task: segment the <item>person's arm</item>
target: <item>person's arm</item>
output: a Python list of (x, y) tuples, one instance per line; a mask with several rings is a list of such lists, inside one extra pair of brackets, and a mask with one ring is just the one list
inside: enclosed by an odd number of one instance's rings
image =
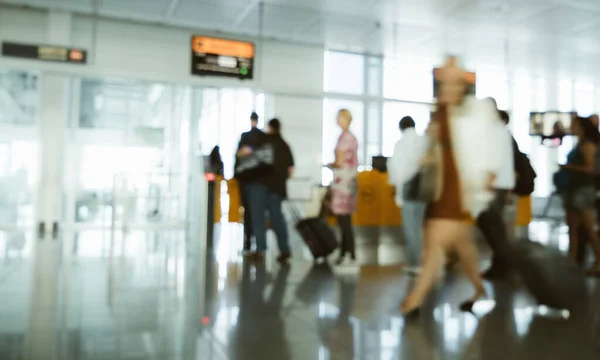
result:
[(295, 165), (293, 155), (291, 149), (287, 143), (286, 145), (287, 157), (288, 163), (287, 161), (288, 171), (288, 178), (291, 178), (293, 174)]
[(327, 167), (331, 168), (332, 169), (341, 168), (343, 165), (346, 150), (347, 146), (347, 140), (343, 137), (339, 140), (338, 144), (335, 149), (335, 155), (334, 162), (327, 165)]
[(590, 174), (594, 172), (594, 167), (596, 150), (596, 146), (593, 143), (589, 142), (582, 145), (581, 151), (583, 155), (584, 159), (584, 165), (566, 164), (561, 167), (563, 168), (574, 171), (586, 173)]
[(481, 119), (484, 123), (480, 139), (486, 145), (479, 156), (483, 156), (484, 166), (487, 173), (487, 187), (493, 190), (497, 176), (501, 170), (503, 158), (507, 153), (504, 139), (505, 139), (504, 132), (506, 131), (502, 123), (498, 113), (493, 104), (487, 101), (480, 102), (481, 110)]

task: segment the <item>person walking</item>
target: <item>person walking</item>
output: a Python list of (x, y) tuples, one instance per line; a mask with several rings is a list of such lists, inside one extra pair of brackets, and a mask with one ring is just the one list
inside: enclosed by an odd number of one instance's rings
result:
[(343, 109), (338, 111), (337, 122), (342, 131), (335, 148), (335, 161), (327, 166), (333, 169), (334, 179), (331, 185), (331, 197), (330, 204), (332, 213), (336, 216), (341, 232), (341, 245), (339, 257), (336, 262), (336, 265), (343, 265), (347, 255), (350, 255), (350, 262), (345, 264), (351, 266), (356, 265), (355, 238), (352, 223), (352, 216), (356, 209), (358, 153), (358, 142), (356, 138), (350, 131), (350, 125), (352, 121), (352, 116), (349, 110)]
[(597, 150), (597, 145), (600, 140), (600, 134), (589, 118), (577, 117), (571, 124), (571, 133), (579, 139), (577, 144), (567, 157), (567, 163), (561, 166), (561, 171), (565, 173), (568, 179), (567, 185), (563, 192), (563, 202), (566, 212), (566, 218), (569, 229), (569, 258), (573, 263), (577, 263), (577, 256), (579, 245), (579, 227), (583, 226), (586, 231), (587, 239), (595, 254), (595, 265), (587, 271), (589, 275), (600, 276), (600, 240), (595, 228), (596, 226), (594, 171), (595, 154)]
[(450, 56), (439, 75), (440, 85), (435, 113), (427, 132), (431, 142), (426, 155), (420, 163), (437, 168), (436, 180), (437, 188), (432, 200), (427, 206), (426, 214), (423, 268), (416, 280), (416, 284), (401, 305), (401, 311), (406, 317), (417, 314), (426, 296), (441, 273), (445, 257), (450, 252), (456, 253), (474, 287), (474, 295), (460, 306), (462, 310), (469, 311), (477, 300), (486, 295), (479, 269), (478, 254), (474, 242), (472, 228), (469, 224), (469, 217), (477, 218), (481, 212), (487, 209), (494, 195), (493, 190), (499, 167), (501, 155), (498, 144), (498, 112), (489, 101), (479, 100), (467, 94), (466, 74), (458, 67), (456, 58)]
[(400, 120), (399, 125), (402, 137), (395, 145), (393, 156), (388, 162), (388, 171), (390, 183), (394, 185), (396, 190), (396, 201), (402, 210), (403, 228), (408, 265), (404, 270), (410, 274), (418, 274), (420, 266), (424, 216), (426, 204), (419, 200), (410, 198), (404, 188), (410, 185), (410, 181), (416, 181), (420, 160), (424, 155), (427, 145), (427, 139), (415, 131), (415, 122), (412, 117), (406, 116)]
[(273, 147), (274, 157), (273, 168), (272, 172), (265, 182), (268, 188), (267, 201), (267, 208), (272, 227), (276, 235), (280, 252), (277, 261), (283, 264), (287, 264), (291, 256), (287, 224), (282, 211), (282, 203), (287, 197), (287, 181), (292, 176), (294, 168), (294, 160), (290, 147), (281, 135), (281, 122), (275, 118), (269, 121), (267, 131), (270, 137), (269, 140)]

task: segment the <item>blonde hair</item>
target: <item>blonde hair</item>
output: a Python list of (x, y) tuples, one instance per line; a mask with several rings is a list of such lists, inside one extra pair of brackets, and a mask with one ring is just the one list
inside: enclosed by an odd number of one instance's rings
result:
[(338, 117), (341, 116), (345, 117), (348, 121), (350, 124), (352, 121), (352, 116), (351, 112), (347, 109), (340, 109), (338, 112)]

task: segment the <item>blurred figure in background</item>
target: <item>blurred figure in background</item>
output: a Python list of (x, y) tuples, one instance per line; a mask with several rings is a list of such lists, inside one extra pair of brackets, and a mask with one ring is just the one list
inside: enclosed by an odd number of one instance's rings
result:
[(333, 171), (334, 178), (331, 187), (331, 211), (336, 217), (341, 230), (341, 244), (340, 255), (336, 263), (338, 265), (343, 265), (346, 255), (350, 255), (350, 261), (347, 265), (356, 265), (355, 240), (352, 224), (352, 215), (356, 209), (357, 179), (358, 155), (358, 142), (356, 138), (350, 131), (350, 125), (352, 121), (352, 116), (349, 110), (343, 109), (338, 112), (337, 119), (337, 124), (341, 128), (342, 132), (338, 140), (335, 150), (335, 161), (328, 165)]
[[(242, 203), (244, 210), (244, 242), (243, 247), (244, 255), (262, 259), (266, 250), (266, 226), (264, 223), (264, 215), (265, 211), (262, 197), (266, 197), (266, 187), (265, 183), (267, 176), (259, 174), (250, 178), (243, 177), (236, 173), (234, 176), (238, 180), (240, 184)], [(251, 130), (242, 134), (236, 155), (236, 162), (235, 169), (240, 158), (252, 154), (253, 150), (268, 141), (267, 135), (258, 128), (258, 115), (254, 112), (250, 115)], [(251, 252), (251, 237), (255, 235), (256, 245), (256, 253)], [(259, 214), (253, 215), (253, 210), (259, 211)], [(263, 221), (257, 227), (257, 222)]]
[(421, 159), (424, 155), (427, 145), (427, 139), (416, 132), (414, 120), (409, 116), (405, 116), (399, 123), (399, 127), (403, 137), (396, 143), (393, 155), (388, 164), (388, 170), (390, 183), (395, 186), (396, 192), (396, 199), (398, 206), (402, 209), (403, 227), (407, 252), (407, 263), (406, 272), (410, 274), (418, 274), (420, 265), (424, 216), (426, 204), (416, 199), (410, 199), (408, 195), (404, 190), (405, 185), (416, 177), (419, 169), (419, 164)]
[[(484, 277), (491, 279), (506, 276), (508, 269), (505, 258), (501, 256), (501, 250), (502, 246), (507, 240), (507, 234), (505, 216), (505, 207), (509, 200), (511, 193), (515, 186), (515, 170), (513, 144), (513, 138), (506, 128), (508, 121), (501, 119), (502, 115), (498, 113), (501, 116), (494, 116), (496, 123), (492, 125), (498, 128), (497, 132), (499, 136), (497, 140), (500, 147), (501, 157), (498, 172), (493, 184), (494, 198), (487, 209), (481, 213), (477, 220), (477, 225), (486, 239), (493, 251), (492, 259), (490, 268), (484, 273)], [(487, 99), (498, 112), (497, 103), (493, 98)], [(504, 112), (507, 118), (508, 114)]]
[(274, 152), (274, 162), (273, 171), (267, 179), (268, 194), (267, 201), (267, 207), (272, 226), (277, 238), (280, 254), (277, 260), (283, 264), (287, 263), (291, 255), (287, 224), (282, 211), (282, 203), (287, 197), (287, 180), (292, 177), (294, 166), (294, 159), (290, 148), (286, 141), (281, 137), (281, 124), (279, 120), (275, 118), (269, 121), (267, 131), (270, 136), (270, 142), (272, 143)]
[(218, 175), (223, 176), (223, 172), (224, 166), (220, 152), (220, 148), (218, 145), (214, 147), (209, 156), (211, 171), (216, 175)]
[(411, 292), (405, 299), (400, 310), (407, 316), (417, 314), (420, 307), (441, 272), (446, 254), (454, 251), (464, 266), (475, 291), (471, 299), (460, 304), (462, 310), (471, 310), (474, 302), (483, 297), (485, 293), (479, 269), (478, 254), (475, 246), (471, 227), (468, 223), (469, 215), (476, 219), (487, 208), (494, 196), (494, 186), (499, 168), (500, 154), (498, 143), (498, 113), (491, 102), (467, 96), (466, 74), (457, 66), (457, 58), (449, 57), (440, 75), (440, 89), (434, 118), (427, 132), (432, 143), (421, 163), (437, 165), (438, 190), (426, 211), (424, 256), (423, 267)]
[(597, 145), (600, 139), (600, 133), (589, 118), (578, 117), (572, 122), (571, 133), (578, 138), (578, 143), (568, 155), (566, 164), (561, 166), (561, 171), (565, 171), (568, 177), (567, 185), (563, 192), (563, 203), (565, 208), (570, 241), (569, 252), (569, 258), (573, 263), (577, 263), (577, 256), (579, 245), (579, 227), (583, 226), (586, 230), (587, 239), (594, 251), (596, 261), (594, 267), (588, 271), (591, 275), (600, 276), (600, 240), (595, 228), (596, 224), (594, 174), (594, 167)]

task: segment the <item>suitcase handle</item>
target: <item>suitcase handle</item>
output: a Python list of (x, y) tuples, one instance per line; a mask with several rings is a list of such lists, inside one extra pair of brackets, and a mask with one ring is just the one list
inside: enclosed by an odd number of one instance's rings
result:
[[(321, 205), (320, 210), (318, 216), (319, 218), (323, 218), (327, 216), (328, 210), (326, 204), (330, 200), (331, 196), (331, 191), (328, 187), (327, 191), (321, 200)], [(291, 210), (291, 214), (295, 222), (299, 222), (303, 218), (296, 202), (288, 198), (287, 201)]]

